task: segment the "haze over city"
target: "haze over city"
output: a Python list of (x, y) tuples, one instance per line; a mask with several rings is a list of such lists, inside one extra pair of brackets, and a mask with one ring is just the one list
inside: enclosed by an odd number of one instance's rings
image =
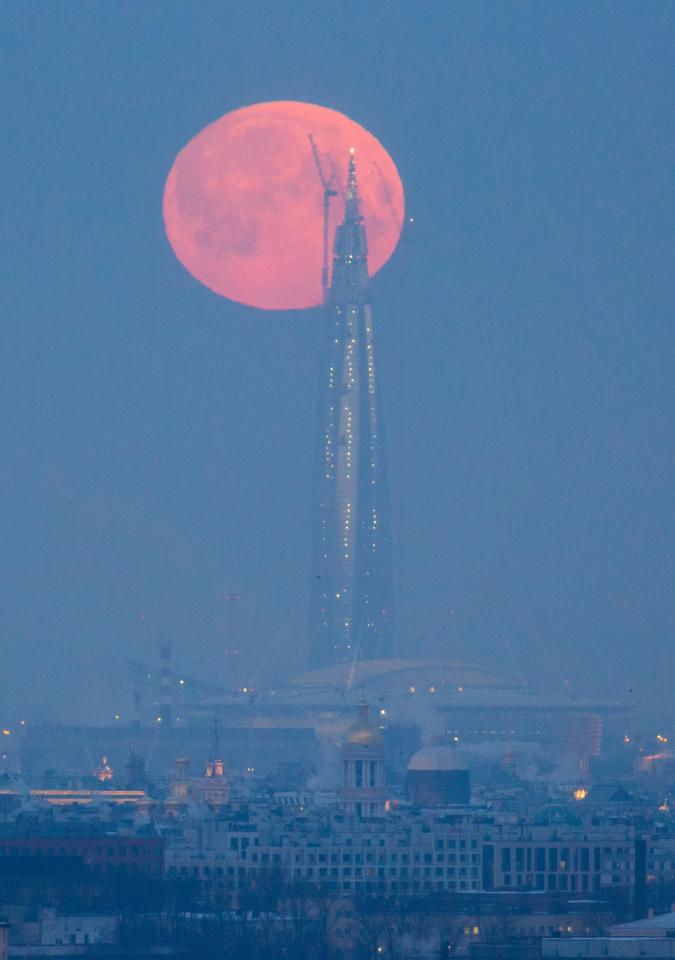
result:
[(24, 1), (2, 7), (0, 188), (6, 233), (2, 279), (0, 529), (0, 960), (559, 960), (675, 957), (675, 723), (673, 635), (673, 300), (674, 6), (663, 3), (491, 3), (56, 2)]
[[(170, 642), (173, 669), (198, 679), (262, 687), (306, 668), (311, 557), (311, 484), (321, 352), (321, 310), (265, 311), (233, 302), (201, 286), (177, 261), (163, 231), (161, 191), (178, 151), (205, 126), (234, 109), (272, 100), (309, 101), (341, 112), (376, 136), (394, 160), (405, 188), (407, 221), (396, 253), (371, 282), (391, 491), (397, 655), (440, 657), (496, 669), (541, 689), (645, 706), (672, 716), (673, 536), (672, 6), (664, 4), (435, 4), (424, 17), (413, 5), (314, 7), (70, 3), (8, 6), (3, 41), (3, 210), (11, 232), (4, 259), (2, 346), (3, 449), (1, 720), (109, 722), (132, 711), (128, 658), (157, 664), (160, 642)], [(229, 633), (226, 596), (240, 596), (235, 656), (223, 655)]]

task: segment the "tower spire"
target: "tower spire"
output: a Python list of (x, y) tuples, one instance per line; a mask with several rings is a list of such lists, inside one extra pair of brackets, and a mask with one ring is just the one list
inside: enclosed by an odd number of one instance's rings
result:
[(350, 150), (348, 168), (347, 187), (345, 201), (345, 221), (361, 220), (360, 208), (356, 172), (355, 151), (353, 147)]
[(328, 299), (333, 304), (344, 303), (368, 302), (369, 281), (367, 259), (367, 243), (365, 227), (360, 208), (360, 200), (357, 183), (355, 153), (353, 147), (350, 151), (345, 197), (344, 219), (336, 229), (333, 257), (332, 281)]

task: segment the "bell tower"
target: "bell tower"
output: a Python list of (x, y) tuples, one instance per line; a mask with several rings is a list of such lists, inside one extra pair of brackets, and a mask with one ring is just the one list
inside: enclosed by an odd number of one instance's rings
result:
[(340, 791), (341, 802), (345, 813), (363, 818), (384, 816), (385, 810), (386, 791), (384, 742), (380, 731), (369, 720), (367, 703), (363, 699), (358, 705), (357, 719), (348, 731), (341, 749), (342, 784)]

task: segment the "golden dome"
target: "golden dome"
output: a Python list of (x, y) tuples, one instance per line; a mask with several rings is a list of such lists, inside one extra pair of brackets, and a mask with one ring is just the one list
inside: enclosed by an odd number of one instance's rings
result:
[(372, 746), (382, 747), (383, 741), (382, 736), (378, 728), (371, 723), (368, 717), (368, 706), (365, 701), (361, 701), (358, 706), (358, 715), (356, 721), (349, 729), (346, 736), (345, 744), (367, 747)]

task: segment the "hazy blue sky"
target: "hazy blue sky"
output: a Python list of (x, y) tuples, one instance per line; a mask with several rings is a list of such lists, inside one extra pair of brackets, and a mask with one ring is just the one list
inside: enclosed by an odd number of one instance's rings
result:
[(217, 3), (25, 2), (4, 4), (0, 56), (2, 152), (0, 158), (4, 245), (0, 336), (1, 458), (0, 714), (103, 719), (128, 705), (124, 661), (128, 655), (155, 656), (155, 638), (167, 634), (183, 670), (222, 675), (223, 593), (237, 591), (243, 598), (241, 643), (251, 665), (262, 651), (261, 677), (278, 663), (300, 666), (309, 570), (309, 494), (319, 339), (319, 312), (265, 313), (233, 304), (202, 288), (176, 261), (163, 234), (162, 185), (176, 153), (200, 128), (230, 109), (265, 99), (302, 99), (338, 108), (380, 138), (399, 165), (415, 224), (375, 283), (379, 352), (393, 475), (405, 647), (495, 665), (522, 676), (605, 696), (673, 698), (674, 202), (675, 6), (670, 2)]

